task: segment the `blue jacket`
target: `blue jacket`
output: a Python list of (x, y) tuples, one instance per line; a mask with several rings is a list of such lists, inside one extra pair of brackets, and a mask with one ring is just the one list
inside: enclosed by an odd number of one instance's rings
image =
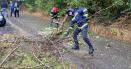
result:
[(14, 8), (14, 3), (10, 3), (10, 10), (12, 10), (13, 12)]
[(83, 15), (78, 14), (77, 16), (73, 18), (70, 24), (71, 27), (73, 27), (75, 23), (76, 23), (78, 27), (82, 27), (85, 23), (86, 24), (89, 19), (85, 16)]
[(76, 26), (81, 27), (86, 24), (89, 19), (88, 19), (86, 15), (85, 17), (85, 13), (87, 12), (87, 9), (85, 8), (79, 8), (77, 11), (78, 14), (73, 18), (70, 24), (71, 27), (73, 27), (76, 22), (77, 24), (78, 25)]
[(7, 8), (7, 6), (8, 8), (7, 3), (2, 3), (1, 6), (1, 8)]

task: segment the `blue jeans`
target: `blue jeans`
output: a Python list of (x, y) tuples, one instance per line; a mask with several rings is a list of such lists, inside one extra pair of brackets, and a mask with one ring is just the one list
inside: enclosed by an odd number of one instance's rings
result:
[(86, 26), (82, 29), (76, 28), (74, 32), (73, 33), (74, 44), (74, 48), (79, 48), (79, 45), (77, 36), (81, 31), (83, 39), (85, 42), (89, 47), (90, 49), (92, 46), (92, 45), (90, 41), (87, 36), (87, 34), (88, 26)]

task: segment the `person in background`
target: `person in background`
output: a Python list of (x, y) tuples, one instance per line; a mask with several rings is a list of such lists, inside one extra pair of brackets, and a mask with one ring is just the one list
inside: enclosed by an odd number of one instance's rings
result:
[(15, 17), (19, 17), (19, 5), (17, 1), (14, 3), (14, 15)]
[(3, 14), (3, 11), (0, 11), (0, 27), (2, 27), (6, 25), (6, 20)]
[(8, 6), (6, 2), (3, 2), (1, 5), (1, 10), (3, 15), (8, 17), (8, 15), (7, 10)]
[(12, 1), (10, 1), (10, 17), (12, 17), (12, 15), (14, 12), (14, 2)]
[[(59, 22), (59, 8), (55, 7), (53, 7), (51, 11), (51, 15), (50, 13), (51, 19), (50, 26), (52, 33), (53, 31), (53, 25), (52, 27), (54, 19), (55, 21)], [(56, 23), (57, 27), (56, 26), (57, 30), (58, 32), (59, 24), (60, 23)]]

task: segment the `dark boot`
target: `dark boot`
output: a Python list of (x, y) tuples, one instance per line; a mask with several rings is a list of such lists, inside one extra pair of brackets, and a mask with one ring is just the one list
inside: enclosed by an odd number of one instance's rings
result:
[(75, 46), (71, 48), (74, 50), (79, 50), (79, 47)]
[(89, 49), (89, 54), (93, 54), (94, 53), (94, 49), (92, 45)]
[(75, 44), (72, 48), (72, 49), (77, 50), (79, 50), (79, 46)]

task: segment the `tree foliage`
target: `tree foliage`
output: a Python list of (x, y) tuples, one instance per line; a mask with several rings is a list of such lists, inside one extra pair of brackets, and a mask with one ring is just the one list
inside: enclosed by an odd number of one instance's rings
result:
[[(98, 11), (103, 9), (108, 8), (108, 9), (105, 10), (99, 13), (100, 15), (104, 17), (109, 19), (109, 18), (113, 19), (111, 18), (116, 18), (120, 16), (122, 14), (121, 12), (125, 11), (125, 10), (129, 12), (131, 11), (131, 0), (25, 0), (25, 4), (30, 11), (42, 10), (44, 12), (49, 12), (52, 7), (54, 6), (59, 7), (61, 12), (66, 11), (63, 9), (65, 9), (70, 6), (75, 7), (84, 7), (88, 8), (90, 14), (93, 14)], [(111, 7), (109, 8), (107, 7)]]

